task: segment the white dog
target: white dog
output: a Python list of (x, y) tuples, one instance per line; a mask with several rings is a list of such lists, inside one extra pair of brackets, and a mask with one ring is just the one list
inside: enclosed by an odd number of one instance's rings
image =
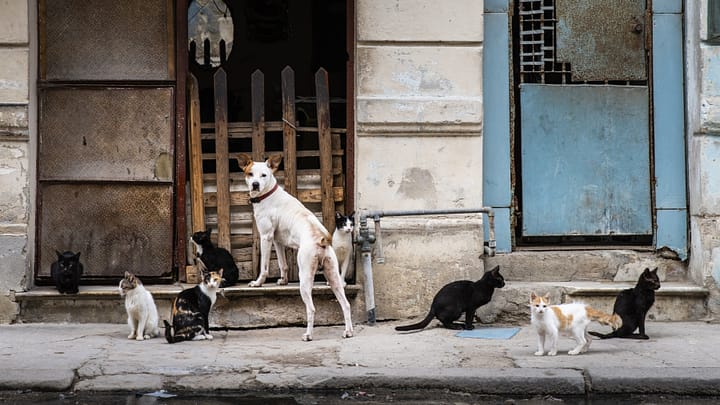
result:
[(253, 206), (255, 222), (260, 235), (261, 251), (260, 273), (257, 279), (248, 284), (252, 287), (261, 287), (268, 275), (271, 248), (274, 244), (281, 275), (278, 284), (288, 284), (288, 267), (285, 255), (285, 247), (297, 249), (297, 260), (299, 271), (299, 283), (301, 297), (306, 307), (307, 321), (307, 329), (302, 338), (305, 342), (312, 340), (315, 308), (311, 297), (315, 274), (318, 268), (322, 267), (326, 278), (343, 311), (345, 326), (343, 337), (353, 337), (350, 305), (345, 295), (337, 258), (332, 246), (332, 237), (315, 215), (298, 200), (280, 188), (274, 175), (282, 159), (282, 154), (273, 154), (263, 163), (253, 162), (249, 155), (240, 152), (237, 157), (238, 163), (243, 170)]

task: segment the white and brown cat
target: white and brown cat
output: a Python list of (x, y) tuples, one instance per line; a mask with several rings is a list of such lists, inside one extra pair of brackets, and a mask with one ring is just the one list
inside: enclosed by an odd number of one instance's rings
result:
[(558, 338), (560, 333), (568, 334), (577, 341), (577, 346), (568, 352), (569, 355), (575, 355), (586, 352), (589, 348), (592, 340), (587, 330), (588, 326), (593, 320), (617, 329), (622, 325), (622, 320), (617, 314), (609, 315), (582, 303), (571, 303), (556, 305), (548, 305), (549, 295), (539, 296), (532, 292), (530, 301), (531, 315), (531, 323), (537, 331), (537, 350), (534, 354), (539, 357), (546, 353), (550, 356), (556, 355)]
[(127, 339), (135, 339), (139, 341), (152, 338), (159, 335), (158, 321), (159, 319), (157, 309), (151, 293), (145, 289), (141, 281), (133, 274), (126, 271), (123, 278), (119, 284), (119, 291), (121, 296), (125, 297), (125, 306), (128, 318), (128, 324), (130, 328), (130, 333)]

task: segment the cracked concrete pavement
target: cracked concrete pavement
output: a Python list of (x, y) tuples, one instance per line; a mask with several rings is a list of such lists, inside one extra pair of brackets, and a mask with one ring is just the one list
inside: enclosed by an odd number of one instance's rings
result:
[[(313, 342), (301, 342), (304, 328), (298, 327), (246, 330), (213, 331), (214, 341), (183, 342), (170, 345), (162, 337), (140, 342), (127, 339), (127, 324), (28, 324), (0, 325), (0, 350), (4, 371), (0, 376), (0, 390), (69, 391), (106, 391), (149, 392), (161, 389), (180, 392), (294, 390), (372, 388), (408, 389), (413, 388), (452, 389), (464, 392), (506, 395), (566, 395), (631, 393), (648, 394), (720, 395), (720, 325), (700, 322), (653, 322), (648, 324), (649, 341), (617, 339), (593, 341), (589, 352), (578, 356), (566, 355), (574, 343), (566, 337), (560, 339), (558, 356), (534, 356), (536, 337), (532, 327), (522, 324), (518, 333), (510, 339), (457, 338), (456, 332), (438, 327), (436, 322), (421, 332), (399, 333), (393, 328), (401, 322), (385, 322), (374, 326), (356, 325), (356, 337), (341, 339), (342, 326), (316, 327)], [(476, 328), (514, 327), (515, 325), (486, 325), (476, 324)], [(592, 323), (591, 330), (601, 330), (601, 326)]]

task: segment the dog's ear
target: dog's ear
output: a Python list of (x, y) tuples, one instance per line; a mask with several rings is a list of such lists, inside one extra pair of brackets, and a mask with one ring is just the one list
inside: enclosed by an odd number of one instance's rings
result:
[(240, 168), (243, 169), (252, 163), (252, 159), (250, 155), (240, 152), (242, 153), (238, 153), (235, 157), (238, 162)]
[(281, 153), (277, 153), (270, 155), (266, 161), (267, 166), (274, 172), (278, 169), (283, 157)]

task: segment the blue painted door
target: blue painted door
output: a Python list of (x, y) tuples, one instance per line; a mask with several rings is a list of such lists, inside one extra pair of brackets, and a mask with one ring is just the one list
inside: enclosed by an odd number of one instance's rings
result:
[(646, 4), (644, 0), (520, 0), (518, 7), (520, 34), (519, 57), (519, 120), (520, 212), (520, 238), (567, 237), (598, 237), (602, 240), (620, 236), (653, 236), (651, 173), (650, 91), (648, 83)]

